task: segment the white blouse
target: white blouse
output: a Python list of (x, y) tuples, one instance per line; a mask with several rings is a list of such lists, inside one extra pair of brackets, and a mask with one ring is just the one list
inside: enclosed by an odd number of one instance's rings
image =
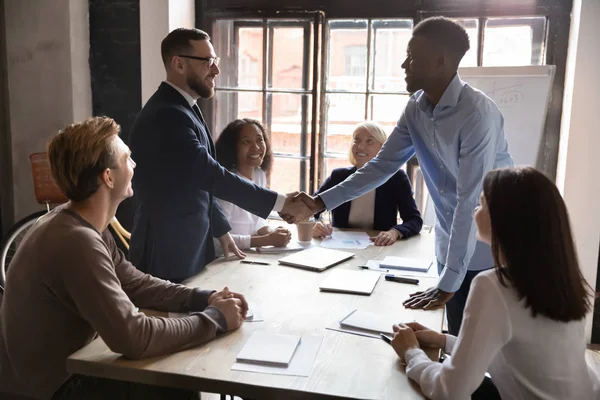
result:
[(557, 400), (583, 400), (600, 399), (600, 380), (593, 368), (587, 364), (585, 357), (586, 345), (584, 334), (585, 320), (562, 323), (542, 316), (532, 317), (530, 309), (524, 307), (524, 300), (519, 301), (515, 289), (500, 284), (494, 269), (479, 274), (473, 281), (464, 312), (463, 322), (458, 338), (447, 334), (445, 351), (451, 355), (444, 363), (432, 362), (421, 349), (411, 349), (406, 353), (407, 375), (420, 384), (423, 393), (430, 399), (468, 399), (481, 383), (487, 370), (503, 399), (527, 400), (532, 399)]
[[(229, 202), (217, 198), (217, 200), (220, 206), (231, 227), (230, 233), (239, 249), (249, 249), (251, 246), (251, 236), (256, 234), (259, 229), (266, 225), (266, 220), (247, 211)], [(253, 175), (253, 182), (262, 187), (266, 187), (266, 174), (259, 168), (255, 168)], [(235, 173), (241, 176), (236, 170)], [(217, 246), (218, 241), (214, 242)]]
[(358, 229), (373, 229), (374, 221), (375, 200), (376, 190), (373, 190), (351, 201), (351, 204), (348, 219), (348, 227)]

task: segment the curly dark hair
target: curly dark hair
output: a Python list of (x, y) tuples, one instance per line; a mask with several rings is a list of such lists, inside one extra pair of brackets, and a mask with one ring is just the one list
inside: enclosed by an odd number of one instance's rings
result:
[(257, 120), (246, 118), (242, 119), (237, 119), (229, 123), (220, 134), (215, 144), (217, 160), (222, 166), (231, 171), (235, 169), (237, 161), (237, 145), (240, 134), (243, 127), (250, 124), (256, 126), (262, 133), (265, 144), (265, 155), (259, 168), (268, 174), (272, 166), (273, 159), (270, 138), (262, 124)]

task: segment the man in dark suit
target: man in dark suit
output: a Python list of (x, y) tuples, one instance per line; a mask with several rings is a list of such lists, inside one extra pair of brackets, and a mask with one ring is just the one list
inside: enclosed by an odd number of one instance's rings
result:
[(161, 53), (168, 77), (143, 108), (135, 121), (130, 138), (130, 147), (137, 166), (133, 183), (137, 198), (137, 203), (130, 246), (130, 261), (145, 272), (175, 282), (179, 282), (197, 273), (216, 257), (212, 237), (218, 238), (226, 257), (231, 253), (240, 258), (246, 257), (235, 245), (229, 232), (230, 227), (213, 196), (223, 199), (265, 219), (273, 209), (283, 216), (294, 214), (306, 218), (311, 215), (310, 210), (292, 194), (285, 196), (258, 186), (229, 172), (216, 161), (213, 140), (197, 103), (198, 98), (211, 98), (214, 94), (215, 78), (219, 73), (218, 58), (207, 34), (201, 30), (180, 28), (171, 32), (161, 43)]

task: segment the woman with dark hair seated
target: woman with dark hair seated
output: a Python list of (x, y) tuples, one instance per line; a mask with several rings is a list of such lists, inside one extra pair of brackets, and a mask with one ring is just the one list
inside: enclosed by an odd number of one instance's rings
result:
[[(565, 204), (555, 184), (537, 170), (527, 167), (490, 171), (484, 181), (480, 207), (475, 211), (478, 239), (491, 245), (496, 268), (478, 274), (473, 281), (466, 305), (463, 322), (458, 337), (440, 334), (415, 323), (395, 325), (392, 345), (399, 356), (407, 362), (407, 376), (419, 383), (424, 394), (431, 399), (464, 399), (469, 397), (481, 383), (487, 370), (502, 399), (555, 399), (584, 400), (600, 398), (600, 381), (594, 370), (586, 364), (585, 315), (591, 308), (592, 293), (579, 268)], [(442, 363), (432, 362), (419, 347), (442, 348), (452, 356)]]
[[(273, 158), (269, 138), (260, 122), (252, 119), (236, 119), (227, 125), (216, 142), (217, 160), (223, 167), (260, 186), (265, 187), (267, 183), (266, 174), (270, 170)], [(230, 232), (238, 248), (245, 249), (270, 245), (279, 247), (286, 246), (292, 237), (290, 231), (282, 227), (272, 229), (266, 225), (265, 219), (252, 214), (229, 202), (217, 199), (218, 203), (232, 228)], [(220, 244), (215, 242), (216, 247)]]
[[(414, 200), (411, 185), (407, 174), (402, 170), (398, 170), (389, 180), (378, 188), (354, 200), (344, 203), (332, 210), (332, 226), (342, 228), (352, 228), (383, 231), (371, 240), (378, 246), (391, 245), (400, 239), (409, 237), (420, 232), (423, 222)], [(339, 184), (375, 157), (388, 137), (380, 125), (371, 121), (365, 121), (355, 127), (349, 152), (349, 160), (352, 167), (334, 169), (315, 194), (315, 196)], [(313, 229), (313, 236), (320, 238), (331, 234), (333, 230), (331, 226), (318, 222)], [(397, 220), (398, 211), (402, 220), (400, 225)]]

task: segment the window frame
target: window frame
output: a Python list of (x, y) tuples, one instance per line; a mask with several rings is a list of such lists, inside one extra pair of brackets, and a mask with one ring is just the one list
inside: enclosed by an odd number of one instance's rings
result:
[[(301, 118), (300, 149), (298, 154), (273, 151), (274, 158), (295, 159), (300, 162), (300, 186), (299, 190), (313, 192), (315, 187), (316, 163), (315, 157), (317, 146), (316, 142), (319, 135), (317, 131), (319, 89), (320, 71), (319, 67), (320, 53), (319, 49), (323, 22), (323, 16), (321, 12), (279, 12), (275, 18), (258, 13), (232, 11), (218, 12), (207, 14), (206, 32), (213, 38), (214, 22), (218, 20), (234, 20), (234, 33), (237, 42), (237, 33), (239, 28), (250, 27), (263, 27), (263, 49), (264, 55), (262, 69), (262, 85), (258, 88), (248, 88), (229, 86), (217, 86), (217, 91), (234, 94), (242, 92), (261, 93), (262, 97), (262, 119), (269, 134), (272, 126), (272, 116), (273, 94), (290, 94), (301, 95)], [(272, 70), (267, 65), (273, 61), (273, 29), (280, 27), (296, 27), (303, 28), (305, 32), (310, 31), (312, 22), (312, 51), (310, 41), (304, 41), (303, 56), (302, 87), (298, 89), (278, 89), (271, 86), (273, 81)], [(217, 116), (213, 101), (202, 100), (201, 107), (207, 118), (208, 127), (214, 132)], [(308, 100), (308, 94), (313, 98), (309, 111)], [(309, 81), (312, 67), (312, 82)], [(312, 114), (310, 125), (307, 121)], [(308, 144), (308, 134), (312, 138)], [(309, 186), (304, 186), (307, 181)], [(305, 169), (308, 163), (308, 171)]]
[[(327, 44), (325, 24), (329, 19), (412, 19), (414, 26), (427, 17), (439, 15), (457, 19), (479, 19), (478, 30), (478, 65), (482, 64), (483, 54), (485, 19), (492, 18), (546, 17), (544, 33), (545, 45), (543, 57), (544, 64), (557, 66), (542, 140), (543, 145), (536, 166), (552, 178), (556, 176), (564, 84), (572, 4), (572, 0), (533, 0), (525, 4), (519, 0), (491, 0), (484, 3), (477, 0), (418, 0), (391, 2), (384, 0), (374, 0), (367, 3), (355, 0), (331, 0), (325, 3), (318, 0), (285, 0), (285, 6), (266, 0), (196, 0), (196, 24), (201, 27), (211, 27), (214, 19), (228, 17), (248, 19), (255, 18), (286, 18), (295, 14), (317, 13), (320, 17), (320, 25), (314, 24), (315, 36), (314, 44), (317, 45), (317, 31), (322, 28), (322, 43)], [(326, 55), (325, 46), (321, 46), (320, 70), (314, 58), (313, 75), (314, 87), (321, 85), (319, 96), (319, 112), (312, 122), (311, 154), (323, 159), (321, 151), (324, 140), (319, 140), (319, 154), (316, 148), (317, 133), (315, 127), (318, 117), (320, 126), (324, 124), (325, 114), (323, 94), (326, 84), (324, 80)], [(323, 164), (317, 170), (314, 157), (310, 164), (309, 187), (312, 191), (317, 177), (320, 183), (322, 176), (315, 177), (323, 171)], [(414, 158), (408, 164), (409, 177), (416, 162)], [(213, 112), (209, 101), (205, 108), (208, 116)], [(317, 97), (313, 97), (312, 109), (315, 110)]]

